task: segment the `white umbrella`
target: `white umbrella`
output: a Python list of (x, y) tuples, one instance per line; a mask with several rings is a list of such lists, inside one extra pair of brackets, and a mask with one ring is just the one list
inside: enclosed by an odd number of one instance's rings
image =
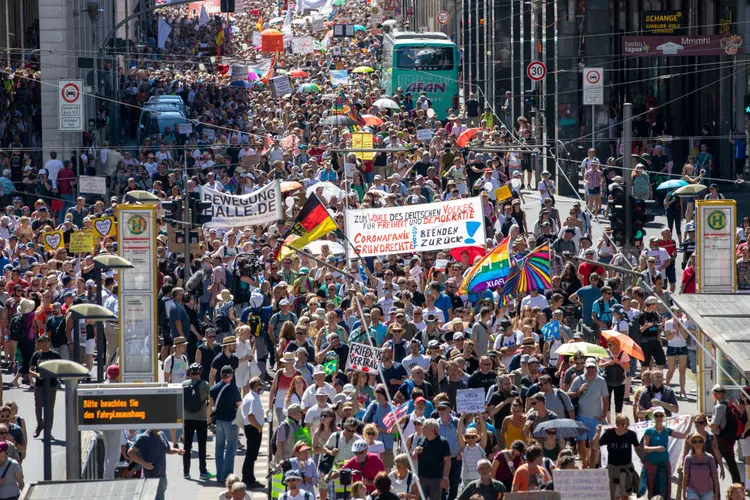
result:
[(373, 105), (379, 108), (384, 108), (389, 109), (400, 110), (399, 104), (392, 100), (387, 98), (382, 98), (375, 101)]
[(303, 26), (306, 24), (306, 20), (304, 19), (296, 19), (292, 21), (292, 24), (296, 26)]
[(390, 19), (385, 21), (382, 23), (382, 26), (387, 27), (392, 27), (397, 25), (398, 23), (398, 21), (394, 19)]
[(319, 182), (308, 187), (306, 192), (308, 196), (316, 192), (319, 188), (323, 188), (322, 196), (327, 200), (330, 200), (334, 196), (340, 200), (343, 194), (341, 189), (334, 184), (330, 182)]
[(312, 242), (305, 247), (305, 250), (309, 252), (314, 255), (322, 255), (322, 246), (327, 245), (330, 253), (337, 255), (343, 255), (347, 252), (344, 247), (341, 243), (327, 240), (323, 239)]

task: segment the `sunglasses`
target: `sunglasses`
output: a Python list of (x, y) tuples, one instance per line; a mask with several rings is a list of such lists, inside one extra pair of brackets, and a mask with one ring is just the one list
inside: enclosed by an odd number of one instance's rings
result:
[(704, 444), (704, 440), (700, 439), (696, 439), (692, 441), (691, 444)]

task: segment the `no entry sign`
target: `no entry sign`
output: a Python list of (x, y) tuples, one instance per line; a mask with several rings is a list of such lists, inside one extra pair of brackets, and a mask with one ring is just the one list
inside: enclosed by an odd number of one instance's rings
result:
[(82, 132), (84, 129), (84, 114), (82, 93), (83, 85), (83, 80), (59, 80), (58, 108), (59, 124), (59, 131), (66, 132)]

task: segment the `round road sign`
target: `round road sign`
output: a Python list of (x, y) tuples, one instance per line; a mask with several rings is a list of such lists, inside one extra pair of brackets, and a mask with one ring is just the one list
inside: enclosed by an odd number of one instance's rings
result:
[(599, 84), (602, 75), (600, 69), (587, 69), (585, 75), (584, 75), (586, 82), (590, 85), (594, 86)]
[(527, 67), (527, 76), (533, 81), (539, 81), (543, 80), (546, 75), (547, 71), (546, 65), (540, 61), (532, 61)]
[(449, 21), (449, 14), (445, 11), (440, 11), (437, 15), (437, 22), (441, 25), (446, 25)]
[(75, 103), (80, 97), (80, 90), (76, 84), (72, 83), (68, 83), (62, 87), (61, 92), (63, 100), (68, 103)]

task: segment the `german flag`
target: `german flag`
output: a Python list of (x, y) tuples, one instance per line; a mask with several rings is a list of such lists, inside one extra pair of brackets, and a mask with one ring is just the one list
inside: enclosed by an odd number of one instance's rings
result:
[(308, 244), (321, 238), (334, 231), (338, 228), (336, 224), (325, 207), (317, 196), (313, 193), (308, 199), (292, 225), (282, 239), (275, 251), (275, 259), (279, 261), (293, 252), (289, 247), (298, 249), (302, 249)]

